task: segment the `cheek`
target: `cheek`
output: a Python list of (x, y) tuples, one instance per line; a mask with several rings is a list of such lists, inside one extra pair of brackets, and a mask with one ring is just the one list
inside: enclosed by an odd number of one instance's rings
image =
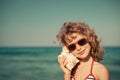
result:
[(77, 51), (76, 50), (74, 51), (70, 52), (75, 56), (77, 55)]
[(89, 52), (90, 52), (91, 48), (90, 44), (86, 44), (85, 47), (86, 51)]

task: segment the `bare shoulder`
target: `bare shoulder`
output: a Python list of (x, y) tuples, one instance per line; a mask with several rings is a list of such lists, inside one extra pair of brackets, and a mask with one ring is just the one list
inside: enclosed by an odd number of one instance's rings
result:
[[(109, 73), (108, 68), (104, 65), (98, 62), (96, 62), (94, 63), (94, 67), (93, 71), (97, 76), (99, 80), (105, 80), (109, 80)], [(104, 78), (105, 79), (103, 79), (103, 78)]]
[[(107, 67), (104, 65), (98, 62), (95, 62), (94, 65), (95, 69), (104, 71), (105, 70), (109, 71), (108, 70)], [(102, 71), (100, 71), (100, 72), (101, 72)]]

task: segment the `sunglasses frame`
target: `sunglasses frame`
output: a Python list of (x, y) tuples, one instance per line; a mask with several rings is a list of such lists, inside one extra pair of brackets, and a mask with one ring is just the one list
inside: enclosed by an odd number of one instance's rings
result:
[[(83, 46), (87, 44), (88, 42), (86, 38), (81, 38), (83, 39), (80, 39), (76, 42), (69, 45), (67, 45), (68, 50), (70, 51), (74, 51), (76, 48), (76, 44), (80, 45), (78, 46)], [(74, 48), (72, 49), (68, 48), (71, 46), (71, 48), (73, 44)], [(82, 43), (82, 41), (83, 41), (83, 42)], [(80, 43), (79, 44), (79, 42), (80, 42)]]

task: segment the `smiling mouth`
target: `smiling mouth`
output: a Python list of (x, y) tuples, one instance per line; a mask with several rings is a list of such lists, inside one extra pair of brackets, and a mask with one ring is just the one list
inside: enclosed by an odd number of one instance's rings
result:
[(79, 54), (83, 55), (85, 50), (87, 50), (85, 49), (83, 50), (79, 53)]

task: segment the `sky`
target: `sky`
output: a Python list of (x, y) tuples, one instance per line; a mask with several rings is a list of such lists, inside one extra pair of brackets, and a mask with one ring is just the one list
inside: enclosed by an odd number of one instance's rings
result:
[(101, 40), (102, 38), (102, 45), (105, 46), (120, 46), (120, 0), (0, 0), (0, 47), (27, 46), (60, 46), (57, 44), (52, 43), (55, 42), (56, 42), (56, 35), (59, 31), (64, 22), (69, 22), (71, 21), (76, 22), (74, 21), (80, 22), (78, 21), (84, 22), (87, 24), (96, 31), (96, 33)]

